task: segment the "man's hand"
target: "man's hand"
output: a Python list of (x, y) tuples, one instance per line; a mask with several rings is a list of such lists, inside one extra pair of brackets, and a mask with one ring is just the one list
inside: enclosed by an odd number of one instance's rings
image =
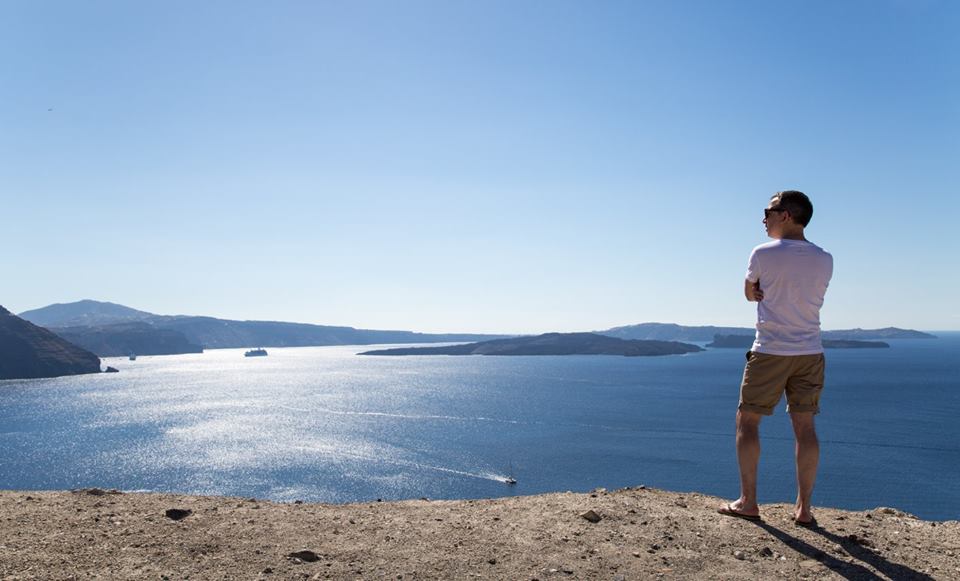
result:
[(753, 302), (758, 302), (763, 300), (764, 292), (760, 289), (760, 285), (759, 281), (753, 282), (749, 281), (745, 281), (745, 295), (747, 300)]

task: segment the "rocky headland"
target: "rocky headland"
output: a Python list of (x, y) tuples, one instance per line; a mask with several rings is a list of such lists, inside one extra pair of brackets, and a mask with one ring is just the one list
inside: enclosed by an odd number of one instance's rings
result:
[(0, 305), (0, 380), (41, 378), (101, 372), (100, 359), (94, 354), (65, 340), (48, 330), (33, 324), (14, 315)]
[(253, 499), (111, 492), (97, 489), (68, 492), (0, 492), (0, 580), (129, 579), (495, 579), (542, 580), (592, 579), (611, 580), (658, 579), (881, 579), (904, 580), (957, 579), (960, 575), (960, 521), (929, 522), (889, 507), (857, 512), (822, 508), (816, 510), (817, 528), (797, 527), (791, 520), (791, 505), (771, 504), (761, 506), (764, 521), (756, 523), (716, 514), (721, 499), (694, 493), (665, 492), (640, 486), (611, 492), (561, 493), (479, 500), (374, 502), (341, 505), (271, 502)]
[(102, 357), (126, 356), (131, 354), (144, 355), (165, 355), (191, 353), (203, 353), (203, 346), (190, 342), (184, 334), (173, 329), (159, 328), (144, 322), (127, 322), (91, 327), (52, 328), (57, 335)]
[(264, 347), (288, 347), (398, 343), (429, 343), (473, 341), (503, 337), (503, 335), (459, 334), (429, 334), (405, 331), (358, 329), (349, 327), (274, 321), (241, 321), (202, 316), (160, 315), (108, 302), (85, 300), (72, 303), (58, 304), (23, 312), (20, 316), (102, 356), (123, 356), (133, 353), (140, 355), (161, 355), (200, 352), (204, 349)]
[[(755, 329), (747, 327), (685, 326), (675, 324), (661, 323), (643, 323), (639, 324), (612, 328), (597, 333), (624, 339), (646, 339), (705, 342), (711, 341), (717, 335), (755, 335)], [(909, 329), (889, 327), (876, 329), (852, 329), (826, 330), (822, 332), (822, 338), (832, 340), (852, 340), (863, 341), (897, 339), (934, 339), (935, 335)]]
[(704, 350), (697, 345), (668, 341), (624, 340), (592, 333), (548, 333), (537, 336), (520, 337), (487, 341), (451, 346), (396, 348), (363, 352), (359, 355), (480, 355), (503, 356), (576, 355), (658, 356), (698, 352)]
[[(881, 341), (846, 340), (835, 339), (822, 339), (822, 346), (826, 349), (853, 349), (876, 348), (890, 348), (888, 343)], [(749, 349), (754, 343), (754, 335), (723, 335), (719, 334), (714, 336), (713, 341), (705, 346), (712, 348), (740, 348)]]

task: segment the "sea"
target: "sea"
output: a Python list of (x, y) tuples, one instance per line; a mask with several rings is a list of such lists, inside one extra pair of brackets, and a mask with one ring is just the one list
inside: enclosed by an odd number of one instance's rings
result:
[[(187, 355), (104, 359), (120, 373), (0, 382), (0, 490), (56, 490), (88, 487), (334, 503), (405, 499), (467, 499), (640, 486), (704, 493), (732, 499), (738, 496), (738, 473), (734, 445), (734, 419), (745, 353), (738, 349), (709, 349), (702, 353), (657, 357), (581, 356), (358, 356), (376, 345), (268, 349), (268, 357), (245, 358), (243, 350), (227, 349)], [(821, 442), (821, 461), (814, 503), (857, 511), (888, 505), (930, 520), (960, 520), (960, 333), (937, 333), (937, 339), (891, 340), (889, 349), (828, 350), (826, 384), (816, 422)], [(791, 426), (782, 401), (775, 414), (762, 421), (759, 502), (792, 502), (796, 496)]]

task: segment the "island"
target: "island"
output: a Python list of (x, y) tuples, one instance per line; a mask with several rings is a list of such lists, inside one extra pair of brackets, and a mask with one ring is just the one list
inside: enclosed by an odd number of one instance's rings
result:
[[(756, 330), (748, 327), (687, 326), (665, 323), (642, 323), (633, 325), (623, 326), (595, 332), (605, 335), (625, 339), (645, 339), (708, 342), (716, 335), (752, 335)], [(935, 335), (914, 330), (891, 327), (875, 329), (855, 329), (823, 330), (822, 339), (839, 340), (859, 340), (920, 339), (936, 339)]]
[[(753, 345), (754, 339), (754, 335), (728, 335), (716, 334), (712, 342), (705, 345), (710, 348), (741, 348), (748, 349)], [(882, 341), (869, 341), (834, 339), (822, 339), (822, 344), (825, 349), (851, 349), (874, 348), (890, 348), (889, 344)]]
[(16, 316), (0, 305), (0, 380), (43, 378), (101, 372), (100, 359), (96, 355), (65, 340), (53, 333)]
[(48, 329), (68, 340), (103, 357), (137, 355), (164, 355), (190, 353), (200, 353), (205, 349), (237, 348), (255, 345), (267, 347), (301, 347), (305, 346), (440, 343), (475, 341), (503, 338), (507, 336), (464, 333), (432, 334), (393, 330), (375, 330), (347, 327), (272, 321), (244, 321), (221, 319), (206, 316), (160, 315), (109, 302), (84, 300), (73, 303), (57, 304), (20, 313), (21, 318)]
[(183, 333), (172, 329), (158, 328), (146, 322), (126, 322), (93, 327), (69, 327), (52, 329), (57, 335), (102, 357), (120, 357), (132, 354), (145, 355), (166, 355), (203, 352), (203, 347), (189, 341)]
[(494, 355), (499, 356), (584, 355), (656, 356), (692, 353), (704, 350), (696, 345), (670, 341), (642, 340), (624, 340), (592, 333), (548, 333), (543, 335), (510, 338), (447, 346), (395, 348), (363, 352), (358, 355)]

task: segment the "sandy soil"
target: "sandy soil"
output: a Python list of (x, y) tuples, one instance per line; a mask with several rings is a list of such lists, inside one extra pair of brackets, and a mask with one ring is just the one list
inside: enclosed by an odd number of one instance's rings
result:
[[(864, 512), (818, 509), (819, 528), (810, 530), (794, 525), (787, 505), (763, 505), (764, 522), (755, 523), (716, 514), (720, 499), (697, 494), (682, 494), (639, 487), (612, 492), (566, 493), (472, 501), (408, 501), (341, 505), (277, 503), (248, 499), (150, 494), (112, 494), (97, 489), (69, 492), (0, 492), (0, 579), (472, 579), (777, 579), (960, 579), (960, 521), (928, 522), (887, 507)], [(589, 510), (600, 518), (595, 523), (581, 516)], [(187, 512), (167, 515), (170, 508)]]

